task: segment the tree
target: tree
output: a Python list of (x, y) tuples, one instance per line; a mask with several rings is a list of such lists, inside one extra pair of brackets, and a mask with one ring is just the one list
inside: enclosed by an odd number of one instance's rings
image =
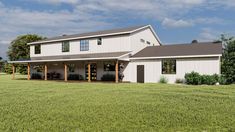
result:
[(8, 63), (5, 63), (4, 66), (4, 72), (8, 74), (12, 74), (13, 70), (12, 69), (12, 65)]
[(232, 40), (228, 42), (225, 47), (224, 50), (222, 58), (222, 74), (225, 78), (226, 79), (226, 83), (231, 84), (231, 83), (235, 83), (235, 40)]
[[(8, 49), (8, 54), (7, 52), (9, 60), (13, 61), (20, 60), (26, 60), (30, 58), (30, 49), (29, 45), (26, 44), (32, 42), (36, 41), (45, 39), (46, 38), (33, 34), (27, 34), (29, 35), (24, 35), (18, 36), (15, 40), (14, 39), (11, 43)], [(26, 74), (27, 72), (27, 66), (21, 65), (17, 65), (17, 70), (22, 74)]]
[(193, 44), (198, 43), (198, 40), (192, 40), (191, 44), (192, 43)]
[(0, 57), (0, 72), (2, 72), (3, 64), (5, 62), (2, 61), (2, 57)]
[(234, 83), (235, 83), (235, 41), (234, 37), (229, 37), (228, 35), (222, 34), (220, 40), (216, 41), (218, 42), (222, 42), (223, 48), (222, 62), (220, 63), (222, 63), (221, 68), (222, 77), (225, 79), (225, 83), (229, 84)]
[(229, 42), (235, 39), (233, 38), (235, 37), (231, 37), (225, 34), (221, 34), (220, 39), (215, 41), (215, 43), (220, 42), (222, 43), (223, 49), (225, 49)]

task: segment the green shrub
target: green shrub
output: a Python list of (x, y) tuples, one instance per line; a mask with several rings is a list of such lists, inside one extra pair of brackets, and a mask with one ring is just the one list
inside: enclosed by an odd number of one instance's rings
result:
[(166, 77), (162, 76), (161, 75), (159, 82), (160, 83), (164, 83), (164, 84), (168, 83), (168, 79)]
[(201, 84), (214, 85), (218, 82), (218, 80), (217, 76), (213, 75), (201, 75)]
[(215, 85), (218, 81), (219, 83), (220, 77), (218, 74), (208, 75), (200, 75), (200, 74), (196, 72), (192, 72), (190, 73), (186, 73), (185, 76), (186, 84), (197, 85), (205, 84), (208, 85)]
[(69, 74), (68, 79), (69, 80), (84, 80), (84, 77), (82, 75), (78, 74)]
[(5, 73), (10, 74), (12, 74), (12, 64), (6, 63), (5, 62), (4, 67)]
[(212, 75), (213, 77), (216, 81), (216, 82), (220, 82), (219, 81), (220, 76), (218, 74), (214, 74)]
[(5, 62), (3, 60), (2, 62), (0, 57), (0, 71), (0, 72), (4, 72), (5, 70), (4, 71), (4, 66)]
[(31, 79), (42, 79), (42, 76), (41, 75), (37, 73), (33, 73), (31, 76)]
[(184, 79), (178, 79), (180, 78), (176, 79), (175, 83), (181, 84), (179, 83), (184, 83)]
[(201, 77), (199, 73), (192, 71), (194, 72), (188, 73), (186, 73), (185, 76), (185, 80), (186, 84), (195, 85), (200, 85), (201, 83)]
[(115, 81), (115, 75), (113, 74), (111, 74), (107, 73), (109, 74), (104, 74), (101, 78), (102, 81)]
[(218, 81), (220, 85), (227, 85), (228, 84), (226, 78), (226, 76), (225, 78), (222, 74), (221, 77), (220, 75)]
[(27, 75), (27, 65), (23, 64), (19, 64), (15, 67), (17, 68), (17, 72), (23, 75)]

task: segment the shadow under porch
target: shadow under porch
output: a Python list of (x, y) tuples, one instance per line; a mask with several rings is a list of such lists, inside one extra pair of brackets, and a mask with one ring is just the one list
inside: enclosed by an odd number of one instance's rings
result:
[[(128, 64), (129, 63), (125, 61), (113, 60), (106, 60), (102, 61), (81, 61), (61, 62), (31, 63), (27, 63), (27, 67), (28, 74), (27, 78), (28, 80), (32, 79), (41, 80), (54, 80), (58, 81), (81, 82), (101, 82), (101, 80), (103, 80), (102, 82), (121, 82), (123, 78), (124, 77), (123, 72)], [(13, 71), (15, 68), (13, 63), (13, 65)], [(13, 80), (14, 78), (14, 72), (13, 74)]]

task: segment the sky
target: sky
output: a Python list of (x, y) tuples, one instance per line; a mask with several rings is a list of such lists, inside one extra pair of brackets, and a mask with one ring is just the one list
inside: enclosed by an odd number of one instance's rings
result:
[(163, 44), (168, 44), (189, 43), (196, 38), (200, 42), (217, 40), (221, 34), (226, 34), (229, 36), (235, 36), (235, 0), (0, 0), (0, 56), (7, 60), (6, 53), (10, 43), (10, 42), (20, 35), (29, 34), (36, 34), (47, 37), (59, 36), (65, 34), (74, 34), (86, 32), (126, 27), (149, 24), (153, 26), (160, 39)]

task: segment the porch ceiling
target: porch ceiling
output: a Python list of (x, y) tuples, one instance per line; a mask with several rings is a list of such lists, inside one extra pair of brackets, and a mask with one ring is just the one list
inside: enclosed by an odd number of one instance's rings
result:
[(52, 56), (36, 57), (31, 57), (31, 60), (15, 61), (8, 61), (8, 63), (20, 63), (24, 64), (25, 63), (48, 62), (52, 62), (75, 61), (95, 60), (105, 60), (116, 59), (120, 60), (124, 57), (129, 55), (131, 53), (129, 52), (111, 52), (109, 53), (101, 53), (85, 54), (69, 55)]

